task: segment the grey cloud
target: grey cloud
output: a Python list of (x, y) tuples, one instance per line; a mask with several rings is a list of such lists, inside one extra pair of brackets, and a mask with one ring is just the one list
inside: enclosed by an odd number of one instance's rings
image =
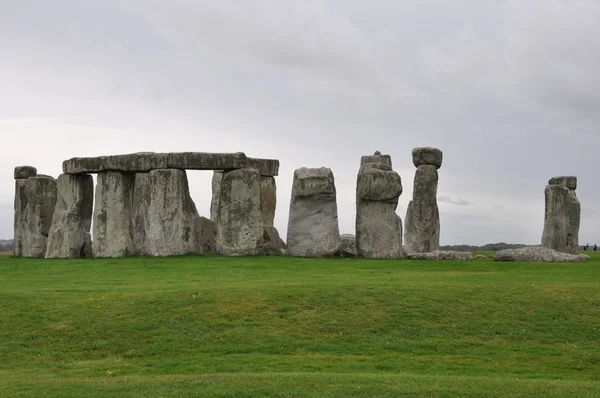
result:
[(451, 204), (459, 206), (471, 206), (475, 204), (471, 202), (460, 198), (458, 198), (454, 199), (450, 197), (446, 196), (442, 196), (437, 198), (438, 202)]
[[(440, 186), (445, 196), (457, 204), (469, 197), (477, 206), (462, 205), (474, 213), (487, 210), (496, 224), (467, 224), (468, 219), (447, 215), (442, 220), (442, 242), (473, 243), (483, 234), (491, 241), (538, 241), (543, 221), (543, 189), (550, 176), (572, 174), (579, 176), (578, 195), (583, 205), (600, 209), (600, 193), (595, 177), (599, 119), (600, 70), (598, 1), (533, 0), (529, 1), (433, 0), (410, 2), (341, 0), (293, 2), (274, 0), (223, 1), (215, 0), (109, 0), (91, 3), (72, 0), (8, 2), (0, 14), (0, 46), (7, 55), (0, 66), (0, 131), (15, 140), (14, 146), (0, 148), (0, 168), (7, 177), (0, 190), (0, 202), (11, 203), (13, 194), (10, 173), (15, 164), (34, 163), (47, 173), (60, 173), (60, 161), (70, 156), (154, 150), (244, 151), (253, 156), (276, 157), (282, 160), (276, 224), (285, 236), (292, 173), (296, 167), (332, 167), (338, 186), (341, 230), (353, 233), (354, 213), (354, 186), (360, 156), (379, 149), (390, 154), (406, 188), (397, 211), (402, 216), (409, 199), (414, 169), (409, 152), (415, 146), (436, 146), (444, 151), (444, 164), (440, 171)], [(207, 208), (207, 174), (193, 174), (192, 188), (200, 209)], [(595, 224), (582, 219), (582, 239), (600, 232)], [(496, 203), (502, 204), (506, 224), (496, 220), (493, 209)], [(0, 236), (11, 234), (11, 226), (0, 226)], [(524, 223), (522, 214), (532, 213)]]

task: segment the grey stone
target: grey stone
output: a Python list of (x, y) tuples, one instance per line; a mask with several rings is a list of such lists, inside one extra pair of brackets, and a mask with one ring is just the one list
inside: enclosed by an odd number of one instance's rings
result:
[(425, 147), (421, 147), (419, 148), (414, 148), (412, 152), (413, 164), (417, 167), (425, 165), (432, 165), (439, 169), (442, 165), (443, 155), (441, 151), (437, 148)]
[(22, 256), (22, 246), (26, 212), (27, 206), (27, 197), (25, 193), (25, 179), (17, 179), (15, 182), (14, 211), (14, 232), (13, 255), (18, 256)]
[(577, 186), (577, 177), (575, 176), (557, 176), (559, 177), (554, 177), (550, 179), (548, 184), (551, 185), (556, 185), (567, 188), (571, 190), (576, 190)]
[(402, 192), (401, 177), (387, 165), (375, 163), (365, 163), (360, 168), (357, 179), (356, 196), (356, 237), (357, 255), (367, 258), (391, 259), (404, 257), (402, 246), (402, 223), (400, 218), (396, 213), (398, 199)]
[(382, 155), (379, 151), (375, 151), (374, 155), (370, 155), (362, 156), (361, 159), (361, 165), (368, 163), (375, 163), (384, 164), (388, 166), (392, 167), (391, 155)]
[(579, 251), (578, 238), (580, 223), (580, 215), (581, 211), (580, 204), (576, 196), (575, 191), (560, 185), (548, 185), (545, 189), (545, 211), (544, 226), (542, 238), (542, 246), (546, 248), (561, 252), (575, 254)]
[(212, 181), (212, 196), (210, 208), (211, 220), (218, 222), (218, 209), (222, 177), (223, 179), (223, 171), (214, 171)]
[(148, 172), (157, 169), (163, 169), (167, 168), (167, 162), (168, 154), (164, 153), (143, 152), (128, 154), (108, 156), (104, 158), (104, 170), (124, 171), (137, 173), (140, 172)]
[(199, 217), (199, 248), (201, 253), (206, 254), (217, 254), (217, 246), (216, 242), (217, 236), (217, 224), (213, 221), (205, 217)]
[(17, 180), (22, 179), (26, 179), (31, 177), (35, 177), (37, 174), (37, 170), (35, 167), (31, 166), (17, 166), (14, 170), (14, 179)]
[(339, 248), (339, 233), (335, 183), (333, 174), (330, 169), (324, 167), (320, 168), (302, 168), (295, 170), (292, 188), (287, 236), (287, 250), (289, 255), (300, 257), (333, 257)]
[(52, 222), (57, 198), (56, 180), (52, 178), (42, 177), (35, 176), (24, 180), (23, 193), (25, 200), (21, 196), (19, 206), (24, 210), (21, 216), (22, 224), (19, 230), (20, 237), (16, 243), (20, 246), (18, 250), (22, 256), (27, 257), (43, 258), (46, 252), (48, 236)]
[(261, 208), (263, 216), (263, 222), (265, 226), (274, 226), (274, 221), (276, 206), (276, 185), (274, 177), (266, 177), (262, 176), (261, 179)]
[(268, 256), (280, 256), (284, 254), (286, 247), (285, 242), (281, 239), (279, 234), (276, 228), (265, 224), (264, 229), (263, 239), (261, 249), (261, 254)]
[(247, 157), (247, 167), (251, 168), (255, 168), (259, 170), (262, 176), (271, 177), (278, 175), (279, 165), (279, 160), (273, 159), (265, 159), (253, 158)]
[(93, 249), (95, 257), (123, 257), (136, 255), (136, 250), (131, 235), (132, 203), (132, 190), (134, 181), (133, 174), (116, 171), (105, 171), (98, 174), (95, 198), (95, 204), (93, 216)]
[(150, 173), (135, 173), (133, 182), (131, 216), (131, 234), (134, 250), (134, 255), (149, 255), (150, 251), (148, 246), (147, 231), (150, 229), (149, 210), (152, 197), (152, 187), (150, 181)]
[(567, 220), (567, 234), (566, 253), (578, 254), (579, 250), (579, 243), (578, 239), (579, 235), (581, 212), (581, 207), (575, 192), (574, 190), (569, 190), (566, 198)]
[(590, 258), (582, 254), (578, 255), (559, 252), (543, 247), (537, 246), (535, 247), (528, 247), (517, 249), (508, 249), (497, 252), (494, 256), (494, 261), (523, 262), (583, 262)]
[(436, 261), (443, 260), (470, 261), (473, 260), (473, 256), (471, 252), (444, 251), (436, 250), (436, 251), (420, 253), (410, 253), (406, 256), (410, 259), (425, 260), (434, 260)]
[(45, 254), (45, 258), (89, 258), (92, 254), (92, 245), (90, 231), (92, 218), (94, 194), (93, 180), (91, 175), (77, 175), (61, 174), (57, 180), (57, 200), (52, 223), (48, 237), (47, 249)]
[(195, 204), (190, 196), (186, 171), (178, 169), (159, 169), (149, 172), (149, 181), (151, 189), (150, 195), (151, 199), (148, 211), (148, 228), (146, 232), (146, 255), (155, 256), (169, 256), (201, 253), (202, 222), (198, 214)]
[(438, 174), (436, 166), (428, 165), (418, 166), (415, 176), (413, 187), (413, 200), (409, 202), (405, 219), (405, 245), (408, 252), (421, 253), (433, 252), (439, 249), (439, 230), (440, 226), (439, 213), (436, 196), (437, 196)]
[(473, 260), (487, 260), (490, 258), (484, 255), (479, 254), (479, 255), (474, 256)]
[(260, 173), (257, 169), (245, 168), (224, 173), (221, 184), (218, 209), (217, 252), (224, 255), (255, 255), (260, 253), (264, 232), (263, 217), (261, 209), (261, 186)]
[(357, 257), (356, 243), (356, 239), (355, 235), (349, 234), (342, 234), (340, 237), (340, 243), (339, 256), (343, 258)]
[(211, 170), (229, 170), (242, 168), (246, 166), (248, 162), (245, 154), (240, 152), (236, 153), (213, 153), (191, 152), (184, 152), (180, 153), (168, 153), (168, 167), (178, 169)]
[(97, 173), (101, 172), (105, 170), (105, 163), (106, 159), (105, 155), (100, 157), (77, 157), (66, 160), (63, 163), (63, 173), (68, 174), (80, 174)]

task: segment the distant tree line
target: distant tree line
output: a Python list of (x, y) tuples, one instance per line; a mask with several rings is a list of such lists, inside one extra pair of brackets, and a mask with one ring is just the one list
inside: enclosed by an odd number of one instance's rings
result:
[(0, 252), (12, 252), (13, 248), (13, 240), (0, 240)]

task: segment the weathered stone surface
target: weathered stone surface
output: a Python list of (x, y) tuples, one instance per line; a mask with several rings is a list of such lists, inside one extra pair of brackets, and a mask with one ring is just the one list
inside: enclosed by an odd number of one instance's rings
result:
[(357, 199), (364, 201), (388, 202), (397, 204), (399, 197), (403, 190), (400, 176), (388, 166), (384, 164), (370, 163), (366, 163), (360, 168), (357, 186)]
[(536, 246), (538, 247), (528, 247), (517, 249), (508, 249), (497, 252), (494, 256), (494, 261), (526, 262), (584, 262), (590, 257), (583, 254), (579, 255), (563, 253), (543, 247)]
[(566, 253), (578, 254), (579, 250), (579, 243), (578, 239), (579, 235), (581, 212), (581, 207), (575, 192), (575, 190), (569, 190), (566, 198), (567, 220), (567, 232)]
[(279, 160), (273, 159), (265, 159), (253, 158), (247, 157), (247, 165), (246, 167), (258, 169), (262, 176), (277, 176), (279, 168)]
[(335, 183), (333, 174), (330, 169), (323, 167), (321, 168), (303, 168), (295, 170), (293, 182), (287, 236), (287, 251), (291, 256), (304, 257), (331, 257), (339, 250), (339, 233)]
[(439, 169), (442, 164), (443, 155), (441, 151), (437, 148), (425, 147), (415, 148), (412, 150), (413, 164), (417, 167), (425, 165), (432, 165)]
[(263, 239), (261, 249), (261, 254), (269, 256), (280, 256), (284, 254), (286, 247), (285, 242), (281, 239), (279, 234), (276, 228), (265, 224), (264, 229)]
[(114, 171), (105, 171), (98, 174), (95, 199), (93, 230), (93, 249), (95, 257), (123, 257), (136, 255), (136, 250), (131, 235), (132, 201), (132, 190), (134, 181), (133, 174)]
[(100, 157), (77, 157), (66, 160), (63, 163), (63, 173), (68, 174), (80, 174), (97, 173), (101, 172), (105, 170), (105, 163), (106, 159), (105, 155)]
[(134, 250), (134, 255), (149, 255), (150, 251), (148, 246), (147, 233), (150, 227), (149, 210), (152, 197), (152, 187), (150, 181), (150, 173), (136, 173), (133, 178), (132, 202), (131, 211), (131, 234)]
[(263, 216), (263, 222), (265, 226), (273, 226), (274, 222), (275, 213), (277, 200), (276, 199), (276, 185), (274, 177), (261, 177), (261, 208)]
[(391, 155), (382, 155), (379, 151), (375, 151), (374, 155), (370, 155), (362, 156), (361, 159), (361, 165), (363, 165), (367, 163), (375, 163), (384, 164), (388, 166), (392, 167)]
[(260, 173), (257, 169), (246, 168), (223, 173), (218, 208), (217, 253), (227, 255), (255, 255), (260, 253), (264, 231), (263, 217), (261, 209), (261, 188)]
[(19, 229), (20, 238), (15, 242), (20, 246), (17, 250), (21, 256), (28, 257), (43, 258), (46, 252), (48, 236), (52, 222), (57, 198), (56, 180), (52, 178), (42, 177), (35, 176), (24, 180), (23, 194), (25, 199), (21, 196), (19, 205), (22, 210), (21, 219), (23, 223)]
[(246, 166), (248, 162), (245, 154), (240, 152), (236, 153), (213, 153), (191, 152), (184, 152), (180, 153), (168, 153), (168, 167), (178, 169), (211, 170), (229, 170), (242, 168)]
[(425, 260), (448, 260), (469, 261), (473, 260), (473, 256), (471, 252), (444, 251), (437, 250), (432, 252), (418, 253), (410, 253), (406, 256), (410, 259)]
[(548, 184), (551, 185), (556, 185), (567, 188), (571, 190), (576, 190), (577, 186), (577, 177), (575, 176), (557, 176), (559, 177), (554, 177), (550, 179)]
[(77, 175), (61, 174), (57, 180), (57, 200), (51, 227), (49, 231), (47, 248), (45, 258), (87, 258), (92, 256), (92, 245), (90, 232), (92, 217), (94, 193), (93, 180), (91, 175)]
[(545, 189), (545, 212), (544, 227), (541, 246), (561, 252), (576, 254), (579, 250), (578, 239), (580, 220), (580, 205), (574, 190), (558, 185), (548, 185)]
[(23, 233), (25, 225), (25, 219), (27, 204), (27, 197), (25, 193), (25, 179), (17, 179), (15, 182), (14, 211), (14, 232), (13, 255), (18, 256), (22, 256), (22, 247)]
[(168, 256), (201, 253), (202, 222), (199, 216), (195, 205), (190, 196), (186, 171), (178, 169), (160, 169), (149, 172), (149, 182), (151, 189), (150, 195), (151, 199), (148, 211), (148, 228), (146, 232), (146, 254), (152, 256)]
[(474, 256), (473, 260), (488, 260), (489, 258), (487, 256), (479, 254), (479, 255)]
[(356, 200), (357, 211), (356, 220), (356, 235), (357, 255), (367, 258), (379, 258), (384, 259), (403, 258), (404, 254), (402, 250), (402, 225), (400, 217), (395, 212), (398, 203), (398, 199), (402, 192), (401, 178), (396, 172), (392, 171), (389, 165), (375, 163), (365, 163), (361, 167), (357, 177)]
[(14, 179), (17, 180), (22, 179), (26, 179), (31, 177), (35, 177), (37, 174), (37, 170), (35, 167), (31, 166), (17, 166), (14, 170)]
[(433, 252), (439, 249), (439, 213), (436, 196), (437, 196), (438, 174), (436, 166), (428, 165), (418, 166), (415, 176), (413, 187), (413, 200), (409, 203), (405, 220), (405, 245), (408, 252), (421, 253)]
[(211, 220), (218, 222), (218, 209), (222, 177), (223, 179), (223, 171), (214, 171), (212, 181), (212, 195), (211, 204), (210, 208)]
[(356, 239), (355, 235), (349, 234), (342, 234), (340, 237), (340, 243), (339, 256), (343, 258), (357, 257), (356, 243)]
[(124, 171), (137, 173), (140, 172), (148, 172), (157, 169), (163, 169), (167, 168), (167, 162), (168, 154), (164, 153), (144, 152), (138, 152), (140, 153), (106, 156), (104, 159), (104, 170)]
[(204, 254), (217, 254), (217, 246), (216, 242), (217, 236), (217, 224), (213, 221), (205, 217), (199, 217), (199, 236), (198, 234), (200, 252)]

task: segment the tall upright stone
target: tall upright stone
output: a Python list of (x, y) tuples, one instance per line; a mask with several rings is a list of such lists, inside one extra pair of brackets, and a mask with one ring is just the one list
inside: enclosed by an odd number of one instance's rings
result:
[(545, 211), (544, 228), (542, 238), (542, 246), (556, 251), (574, 254), (578, 254), (579, 246), (578, 239), (580, 223), (581, 208), (575, 192), (577, 185), (577, 178), (573, 176), (566, 176), (562, 177), (555, 177), (549, 180), (549, 184), (545, 187)]
[(25, 182), (28, 178), (37, 176), (37, 169), (32, 166), (19, 166), (14, 169), (15, 188), (14, 205), (14, 218), (13, 255), (18, 256), (22, 256), (22, 246), (23, 234), (25, 223), (25, 219), (27, 203), (27, 198), (25, 194)]
[(52, 224), (49, 232), (47, 248), (45, 258), (89, 258), (92, 253), (92, 245), (90, 232), (93, 208), (93, 180), (91, 175), (87, 174), (74, 175), (62, 174), (57, 178), (57, 199)]
[(286, 246), (274, 225), (274, 220), (277, 202), (276, 195), (276, 185), (275, 178), (270, 176), (261, 176), (261, 210), (263, 218), (264, 232), (262, 246), (262, 254), (265, 255), (277, 256), (281, 255)]
[(22, 188), (18, 187), (20, 196), (18, 205), (21, 213), (20, 217), (21, 221), (21, 225), (18, 232), (20, 236), (17, 249), (15, 254), (27, 257), (43, 258), (46, 252), (48, 237), (54, 214), (57, 196), (56, 180), (53, 177), (37, 175), (26, 179)]
[(148, 246), (147, 233), (150, 227), (149, 220), (149, 211), (152, 195), (152, 187), (150, 181), (150, 173), (137, 173), (134, 175), (132, 195), (131, 224), (131, 234), (135, 255), (149, 255), (149, 250)]
[(223, 178), (223, 171), (219, 170), (215, 170), (213, 174), (211, 185), (212, 191), (212, 196), (210, 208), (210, 219), (216, 222), (218, 221), (219, 201), (221, 187), (221, 183)]
[(201, 221), (196, 207), (189, 193), (189, 186), (185, 170), (175, 169), (159, 169), (149, 172), (150, 196), (151, 200), (148, 209), (148, 227), (146, 231), (146, 254), (152, 256), (168, 256), (200, 253)]
[(260, 254), (263, 238), (264, 230), (263, 215), (261, 207), (261, 183), (260, 172), (253, 168), (244, 168), (236, 170), (224, 172), (220, 186), (220, 192), (218, 204), (217, 223), (217, 250), (219, 254), (235, 256)]
[(131, 196), (134, 179), (134, 174), (115, 171), (106, 171), (98, 173), (95, 199), (93, 233), (94, 238), (93, 249), (95, 257), (125, 257), (135, 255), (136, 252), (131, 235), (132, 202)]
[(392, 169), (390, 156), (376, 152), (374, 156), (362, 156), (360, 169), (357, 177), (356, 198), (356, 243), (357, 255), (367, 258), (384, 259), (402, 258), (404, 256), (402, 248), (402, 223), (400, 218), (396, 213), (397, 204), (402, 191), (401, 177)]
[(340, 239), (335, 185), (333, 173), (329, 168), (303, 168), (295, 170), (291, 197), (287, 236), (287, 250), (290, 255), (301, 257), (333, 257), (338, 251), (340, 246)]
[(439, 247), (440, 217), (437, 202), (438, 170), (442, 164), (442, 153), (439, 149), (427, 147), (412, 149), (413, 163), (417, 168), (415, 175), (413, 187), (413, 197), (408, 206), (405, 221), (405, 246), (407, 251), (413, 253), (423, 253), (437, 251)]

